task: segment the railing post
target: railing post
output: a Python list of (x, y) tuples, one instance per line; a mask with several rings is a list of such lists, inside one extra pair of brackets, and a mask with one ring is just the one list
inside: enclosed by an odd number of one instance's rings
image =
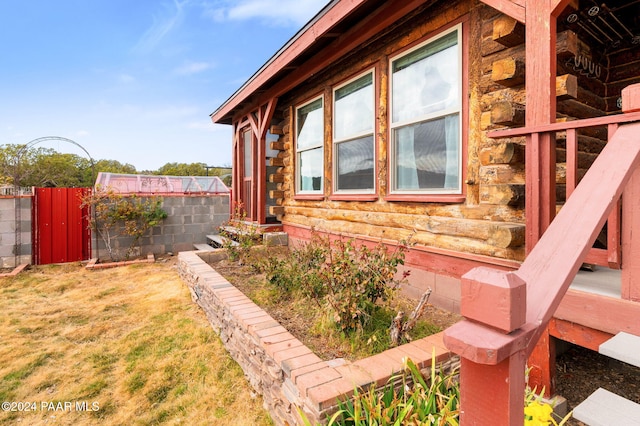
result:
[[(523, 412), (525, 381), (526, 347), (517, 345), (520, 340), (512, 337), (512, 333), (524, 325), (526, 320), (526, 284), (516, 273), (480, 267), (472, 270), (462, 277), (461, 286), (461, 314), (468, 319), (445, 331), (445, 344), (462, 358), (460, 371), (461, 411), (460, 419), (462, 425), (487, 425), (521, 426), (523, 422)], [(475, 337), (479, 338), (475, 343), (467, 343)]]
[(524, 423), (524, 401), (526, 357), (523, 351), (519, 351), (504, 360), (496, 365), (484, 365), (462, 358), (461, 363), (460, 387), (461, 391), (461, 406), (460, 425), (465, 426), (473, 425), (520, 426)]
[[(621, 295), (623, 299), (636, 301), (640, 301), (640, 238), (633, 237), (633, 230), (640, 230), (640, 168), (635, 170), (623, 193), (622, 212), (622, 256), (625, 261), (622, 271), (622, 284)], [(636, 84), (627, 87), (622, 90), (622, 109), (624, 113), (628, 113), (636, 111), (640, 111), (640, 84)]]

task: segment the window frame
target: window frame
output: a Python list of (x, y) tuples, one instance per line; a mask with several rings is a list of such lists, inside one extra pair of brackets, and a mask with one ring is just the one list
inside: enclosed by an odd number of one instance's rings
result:
[[(324, 198), (325, 178), (325, 114), (325, 108), (326, 104), (324, 94), (320, 94), (298, 105), (294, 109), (294, 118), (295, 140), (294, 146), (295, 156), (295, 177), (294, 181), (295, 185), (295, 199), (306, 199), (315, 200)], [(299, 137), (299, 131), (298, 127), (299, 117), (299, 111), (303, 108), (319, 100), (321, 101), (320, 111), (322, 116), (322, 138), (319, 144), (307, 147), (301, 150), (298, 145)], [(322, 153), (322, 160), (320, 190), (302, 190), (302, 181), (300, 173), (300, 153), (314, 150), (319, 148)]]
[[(388, 192), (385, 199), (386, 201), (445, 202), (458, 203), (466, 200), (465, 175), (466, 154), (468, 131), (468, 40), (467, 27), (461, 19), (448, 25), (428, 35), (424, 38), (408, 46), (394, 55), (389, 57), (388, 64), (388, 127), (387, 131), (388, 137), (387, 184)], [(459, 96), (457, 100), (455, 109), (451, 108), (423, 115), (406, 120), (393, 121), (393, 67), (395, 62), (420, 49), (457, 30), (458, 81), (460, 85)], [(395, 130), (401, 128), (449, 116), (458, 113), (458, 176), (457, 189), (446, 189), (402, 190), (397, 189), (396, 151)]]
[[(377, 111), (379, 98), (378, 94), (379, 90), (376, 68), (372, 67), (355, 75), (342, 83), (335, 85), (332, 89), (332, 119), (331, 132), (332, 140), (331, 144), (332, 152), (332, 193), (330, 198), (333, 200), (348, 200), (373, 201), (378, 199), (377, 170), (377, 140), (376, 129), (378, 121)], [(337, 121), (336, 116), (336, 92), (345, 87), (368, 75), (371, 75), (372, 96), (371, 101), (372, 110), (370, 119), (371, 123), (370, 130), (354, 133), (342, 138), (336, 138)], [(337, 153), (339, 144), (351, 142), (370, 135), (372, 139), (373, 173), (370, 188), (362, 189), (339, 189), (338, 185), (339, 167)]]

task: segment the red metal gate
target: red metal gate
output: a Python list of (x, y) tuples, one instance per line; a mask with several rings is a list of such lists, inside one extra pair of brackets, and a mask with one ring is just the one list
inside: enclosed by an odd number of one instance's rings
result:
[(92, 190), (89, 188), (36, 188), (33, 207), (33, 230), (32, 234), (33, 254), (33, 261), (36, 265), (71, 262), (90, 259), (91, 254), (91, 234), (88, 224), (88, 207), (81, 208), (81, 198)]

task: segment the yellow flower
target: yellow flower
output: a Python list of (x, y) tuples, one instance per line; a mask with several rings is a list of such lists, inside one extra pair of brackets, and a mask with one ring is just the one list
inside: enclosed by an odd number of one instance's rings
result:
[(524, 408), (525, 418), (525, 426), (549, 426), (553, 420), (552, 419), (551, 414), (553, 411), (552, 407), (548, 404), (542, 404), (537, 401), (531, 401), (528, 406)]

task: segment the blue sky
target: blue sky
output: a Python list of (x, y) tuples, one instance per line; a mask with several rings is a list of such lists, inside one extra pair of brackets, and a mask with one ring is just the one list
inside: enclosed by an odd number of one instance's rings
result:
[[(156, 169), (168, 162), (202, 162), (212, 166), (231, 165), (231, 126), (213, 125), (208, 116), (222, 103), (328, 2), (321, 0), (0, 0), (0, 144), (24, 144), (43, 136), (58, 136), (70, 139), (83, 146), (95, 160), (110, 159), (132, 164), (140, 171)], [(71, 144), (53, 142), (38, 145), (66, 153), (85, 154)]]

